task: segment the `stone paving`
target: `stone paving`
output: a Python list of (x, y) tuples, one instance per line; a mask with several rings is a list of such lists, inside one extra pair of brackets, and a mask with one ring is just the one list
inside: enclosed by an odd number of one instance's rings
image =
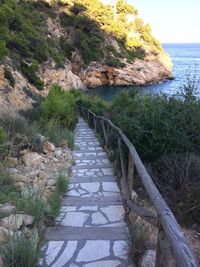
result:
[(93, 132), (83, 120), (79, 118), (79, 122), (76, 127), (75, 136), (75, 143), (76, 149), (74, 153), (76, 164), (73, 168), (69, 186), (69, 190), (63, 198), (60, 214), (56, 220), (56, 227), (48, 228), (46, 234), (46, 245), (41, 249), (44, 256), (41, 260), (40, 265), (44, 267), (102, 267), (129, 267), (126, 252), (127, 227), (124, 221), (124, 211), (123, 204), (119, 189), (117, 185), (112, 166), (98, 140), (95, 136)]

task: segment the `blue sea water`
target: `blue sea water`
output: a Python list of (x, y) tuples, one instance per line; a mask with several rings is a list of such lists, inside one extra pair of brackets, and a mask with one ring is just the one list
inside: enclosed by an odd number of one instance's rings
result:
[(133, 89), (139, 92), (139, 94), (146, 94), (163, 92), (170, 95), (176, 93), (179, 89), (181, 85), (185, 83), (186, 74), (189, 72), (191, 76), (195, 74), (200, 78), (200, 44), (163, 44), (164, 49), (170, 56), (172, 60), (173, 64), (173, 74), (175, 78), (174, 80), (170, 81), (160, 84), (153, 85), (140, 87), (122, 87), (104, 86), (100, 87), (90, 90), (89, 95), (97, 95), (101, 97), (106, 100), (112, 100), (115, 95), (124, 90), (128, 90)]

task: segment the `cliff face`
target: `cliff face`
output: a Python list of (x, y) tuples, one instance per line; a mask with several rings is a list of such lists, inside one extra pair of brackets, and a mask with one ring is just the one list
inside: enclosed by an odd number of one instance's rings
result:
[(50, 87), (56, 83), (60, 85), (66, 90), (73, 88), (83, 90), (101, 85), (112, 85), (116, 86), (127, 85), (143, 85), (161, 82), (172, 78), (171, 69), (172, 65), (170, 59), (156, 39), (152, 36), (150, 26), (145, 24), (139, 16), (136, 8), (127, 4), (122, 0), (117, 0), (117, 5), (113, 6), (112, 1), (88, 0), (62, 0), (56, 1), (42, 0), (21, 2), (8, 0), (0, 3), (0, 33), (0, 62), (1, 66), (0, 81), (0, 110), (24, 110), (31, 108), (38, 99), (48, 94)]

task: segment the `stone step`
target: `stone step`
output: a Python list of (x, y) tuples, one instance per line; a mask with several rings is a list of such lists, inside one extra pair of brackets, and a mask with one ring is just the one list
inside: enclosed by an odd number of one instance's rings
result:
[(92, 157), (95, 158), (100, 158), (105, 157), (107, 156), (106, 152), (102, 151), (104, 152), (93, 152), (89, 151), (85, 152), (81, 151), (75, 151), (74, 154), (75, 158), (78, 159), (88, 159)]
[(79, 137), (78, 136), (75, 138), (76, 142), (79, 141), (77, 142), (82, 141), (84, 142), (92, 140), (98, 141), (98, 139), (94, 134), (91, 138), (91, 136), (87, 136)]
[(83, 149), (83, 150), (78, 149), (80, 150), (74, 150), (75, 155), (77, 153), (94, 153), (92, 152), (96, 153), (101, 152), (105, 152), (105, 150), (104, 149), (100, 147), (100, 149), (94, 150), (86, 149), (88, 150)]
[(70, 241), (77, 240), (75, 241), (84, 240), (126, 240), (127, 238), (127, 229), (124, 227), (90, 227), (86, 228), (78, 227), (69, 227), (60, 226), (56, 227), (51, 227), (47, 228), (45, 235), (45, 239), (48, 241)]
[(88, 197), (83, 198), (77, 197), (64, 197), (62, 200), (62, 206), (79, 206), (77, 207), (86, 206), (94, 206), (101, 205), (99, 206), (108, 205), (116, 205), (123, 204), (123, 201), (121, 196), (114, 196), (110, 197), (92, 197), (94, 198)]
[(89, 141), (87, 142), (83, 141), (77, 142), (77, 140), (74, 144), (77, 146), (84, 147), (89, 147), (87, 146), (92, 147), (99, 146), (97, 147), (101, 146), (100, 142), (98, 141)]
[(90, 152), (100, 152), (98, 151), (102, 152), (104, 151), (102, 147), (100, 146), (82, 146), (84, 147), (77, 145), (75, 145), (75, 152), (79, 151), (82, 152), (83, 150), (83, 153), (87, 151)]
[(112, 165), (110, 164), (106, 164), (90, 165), (81, 165), (77, 164), (73, 166), (72, 169), (72, 170), (76, 170), (79, 169), (77, 170), (84, 169), (90, 170), (95, 169), (108, 168), (112, 168)]
[(80, 177), (76, 176), (72, 176), (69, 181), (69, 184), (74, 183), (86, 183), (90, 182), (88, 183), (95, 182), (116, 182), (116, 177), (111, 175), (107, 175), (109, 176), (97, 177), (86, 176)]
[[(88, 154), (87, 158), (82, 158), (84, 159), (78, 158), (76, 158), (76, 163), (77, 161), (86, 160), (107, 160), (108, 158), (106, 154), (105, 155), (95, 156), (94, 158), (94, 155), (90, 156)], [(104, 153), (106, 153), (105, 151)], [(76, 164), (78, 164), (77, 162)]]

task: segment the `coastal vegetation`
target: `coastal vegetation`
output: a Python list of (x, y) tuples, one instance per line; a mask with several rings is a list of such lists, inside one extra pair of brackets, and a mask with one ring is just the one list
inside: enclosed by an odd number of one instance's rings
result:
[(199, 81), (196, 76), (192, 77), (188, 74), (185, 84), (180, 88), (180, 92), (176, 95), (170, 96), (163, 94), (141, 96), (134, 92), (123, 92), (115, 97), (111, 103), (105, 102), (98, 97), (94, 99), (90, 96), (82, 95), (79, 97), (78, 104), (88, 108), (99, 115), (104, 115), (121, 128), (135, 146), (140, 156), (147, 166), (155, 182), (171, 207), (177, 216), (180, 222), (186, 224), (199, 219), (200, 211), (198, 192), (200, 188), (199, 171), (200, 153), (199, 131), (200, 129), (200, 101), (197, 95), (199, 85)]

